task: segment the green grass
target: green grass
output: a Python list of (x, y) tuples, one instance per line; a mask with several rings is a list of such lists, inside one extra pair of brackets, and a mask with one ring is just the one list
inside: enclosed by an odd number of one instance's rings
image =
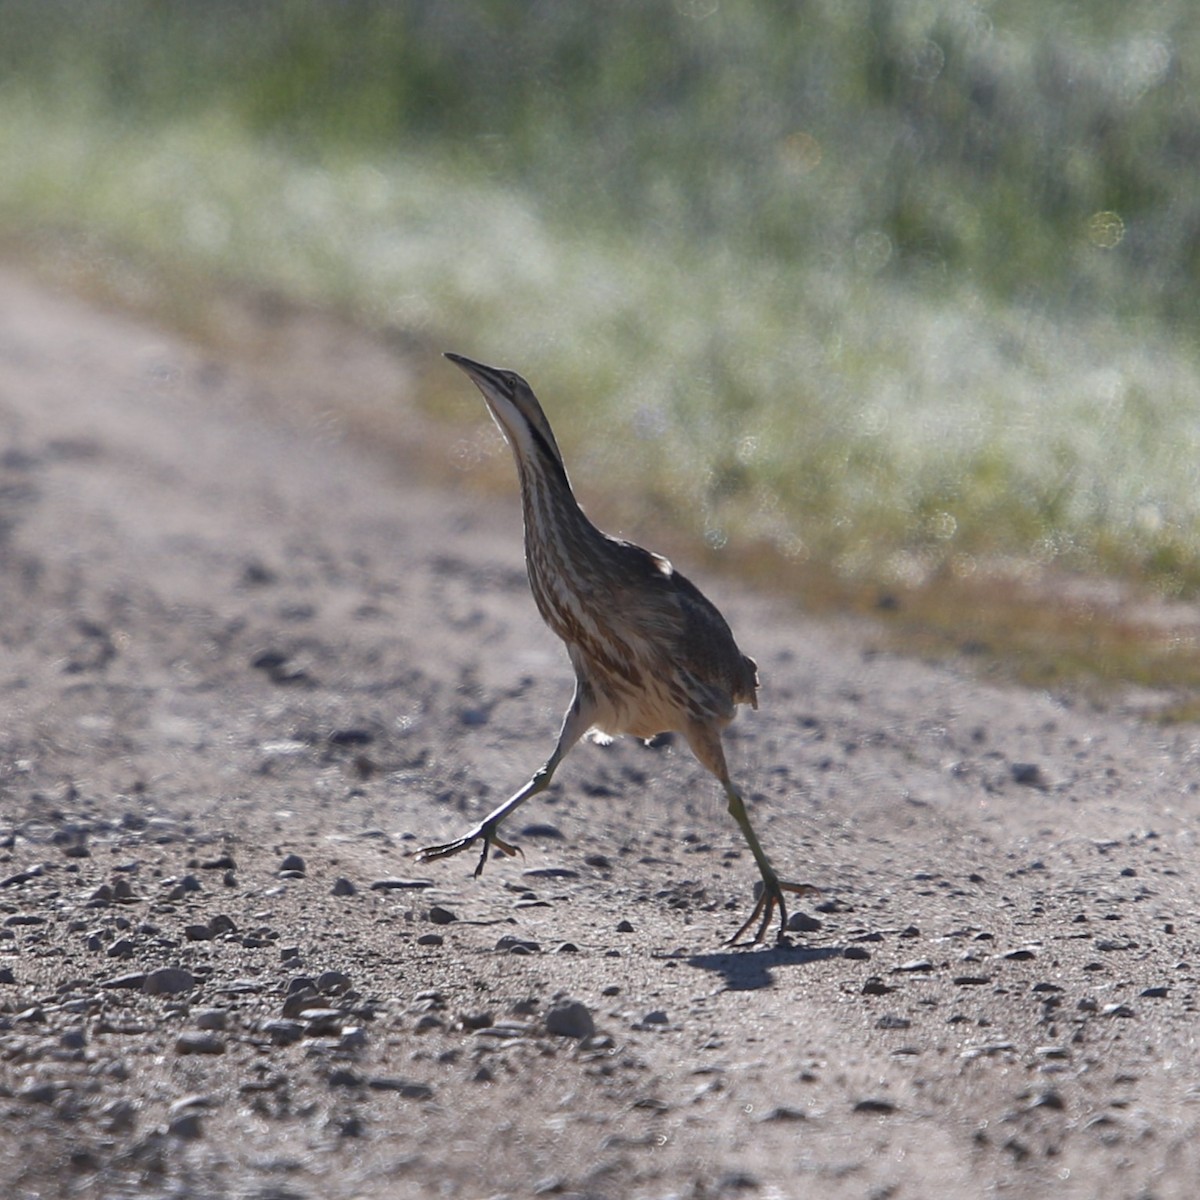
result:
[[(1200, 200), (1194, 181), (1200, 17), (1190, 3), (969, 3), (865, 0), (736, 6), (689, 0), (620, 4), (348, 0), (345, 4), (6, 0), (0, 55), (0, 230), (85, 264), (112, 294), (180, 323), (200, 324), (214, 281), (258, 288), (524, 371), (543, 395), (580, 487), (630, 530), (666, 525), (703, 540), (717, 559), (747, 545), (776, 577), (833, 579), (830, 596), (927, 595), (1035, 571), (1103, 572), (1180, 597), (1200, 591), (1200, 381), (1196, 358)], [(427, 402), (450, 421), (481, 419), (433, 369)]]

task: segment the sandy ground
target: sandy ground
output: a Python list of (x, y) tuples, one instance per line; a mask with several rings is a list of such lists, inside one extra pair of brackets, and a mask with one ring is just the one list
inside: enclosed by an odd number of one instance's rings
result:
[(507, 830), (526, 852), (472, 877), (473, 855), (419, 867), (413, 849), (454, 835), (524, 781), (549, 751), (571, 688), (565, 653), (539, 622), (523, 577), (517, 499), (416, 486), (404, 465), (339, 434), (338, 370), (328, 374), (328, 412), (289, 406), (264, 377), (146, 326), (0, 270), (0, 1192), (6, 1197), (683, 1197), (1194, 1197), (1200, 1177), (1200, 925), (1197, 914), (1198, 730), (1162, 729), (878, 652), (870, 626), (812, 621), (719, 579), (701, 579), (761, 668), (761, 710), (738, 717), (728, 747), (762, 837), (784, 875), (823, 886), (790, 946), (731, 951), (721, 945), (747, 912), (756, 871), (711, 782), (680, 746), (583, 746)]

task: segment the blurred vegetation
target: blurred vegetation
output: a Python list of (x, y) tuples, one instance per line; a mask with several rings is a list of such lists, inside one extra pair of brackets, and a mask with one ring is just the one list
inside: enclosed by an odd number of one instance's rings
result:
[(1116, 572), (1186, 596), (1200, 588), (1200, 187), (1200, 10), (1189, 0), (1006, 0), (833, 0), (748, 4), (701, 0), (327, 0), (91, 0), (0, 0), (0, 222), (11, 231), (85, 231), (103, 247), (317, 301), (524, 371), (543, 395), (579, 478), (608, 479), (621, 518), (640, 525), (647, 515), (695, 530), (716, 553), (732, 539), (852, 581), (913, 588), (941, 575), (962, 582), (1013, 562)]
[[(296, 152), (325, 150), (366, 160), (423, 145), (541, 198), (563, 216), (669, 224), (681, 238), (714, 237), (752, 255), (793, 259), (848, 252), (863, 233), (888, 240), (857, 249), (882, 258), (893, 276), (920, 269), (966, 273), (1008, 300), (1032, 290), (1102, 311), (1155, 312), (1197, 324), (1196, 283), (1200, 260), (1200, 190), (1192, 186), (1200, 149), (1200, 13), (1186, 0), (1145, 3), (1026, 0), (994, 5), (922, 0), (840, 0), (721, 6), (714, 0), (560, 4), (525, 0), (204, 0), (4, 0), (0, 63), (5, 89), (55, 107), (73, 104), (139, 124), (166, 124), (216, 112)], [(1098, 252), (1120, 239), (1119, 261)]]

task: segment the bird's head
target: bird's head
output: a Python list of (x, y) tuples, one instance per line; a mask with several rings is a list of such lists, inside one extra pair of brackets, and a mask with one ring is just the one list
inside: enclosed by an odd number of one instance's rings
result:
[(488, 366), (451, 352), (446, 352), (444, 356), (464, 371), (476, 385), (485, 400), (494, 419), (514, 450), (518, 463), (539, 464), (563, 473), (563, 462), (553, 432), (540, 404), (527, 381), (518, 374), (510, 370)]

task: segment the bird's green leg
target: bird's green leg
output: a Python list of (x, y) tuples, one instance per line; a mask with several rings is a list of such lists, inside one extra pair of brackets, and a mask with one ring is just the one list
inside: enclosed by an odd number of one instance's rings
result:
[(482, 839), (483, 845), (479, 861), (474, 872), (475, 878), (480, 875), (492, 849), (510, 856), (519, 853), (519, 848), (501, 839), (497, 832), (499, 826), (517, 807), (549, 786), (559, 765), (568, 752), (591, 725), (595, 714), (594, 706), (583, 701), (581, 690), (577, 687), (576, 696), (565, 718), (555, 750), (546, 762), (522, 788), (494, 810), (464, 836), (449, 843), (426, 847), (416, 852), (417, 862), (428, 862), (455, 855)]
[(762, 942), (776, 907), (779, 912), (779, 931), (777, 940), (782, 941), (787, 928), (787, 913), (783, 893), (787, 892), (797, 895), (815, 894), (820, 890), (810, 884), (796, 884), (781, 881), (774, 870), (753, 829), (741, 795), (731, 781), (725, 780), (724, 785), (728, 800), (728, 810), (737, 823), (758, 865), (762, 879), (762, 887), (755, 906), (749, 917), (728, 941), (727, 945), (735, 945), (757, 920), (759, 923), (751, 944)]
[(797, 895), (815, 894), (820, 890), (811, 885), (782, 882), (774, 870), (753, 829), (741, 793), (731, 779), (727, 768), (719, 729), (710, 724), (694, 723), (684, 731), (690, 746), (700, 763), (713, 773), (723, 786), (728, 802), (728, 807), (754, 857), (762, 878), (762, 887), (751, 915), (725, 944), (736, 945), (757, 920), (758, 926), (751, 944), (761, 942), (776, 908), (780, 914), (779, 941), (783, 940), (787, 922), (787, 913), (783, 895), (784, 891)]
[(786, 928), (787, 917), (786, 908), (778, 878), (753, 829), (742, 797), (732, 782), (726, 781), (725, 787), (728, 803), (728, 810), (738, 825), (760, 870), (763, 886), (754, 909), (748, 919), (729, 940), (727, 944), (736, 944), (761, 915), (761, 919), (752, 942), (761, 942), (775, 908), (780, 911), (780, 937)]

